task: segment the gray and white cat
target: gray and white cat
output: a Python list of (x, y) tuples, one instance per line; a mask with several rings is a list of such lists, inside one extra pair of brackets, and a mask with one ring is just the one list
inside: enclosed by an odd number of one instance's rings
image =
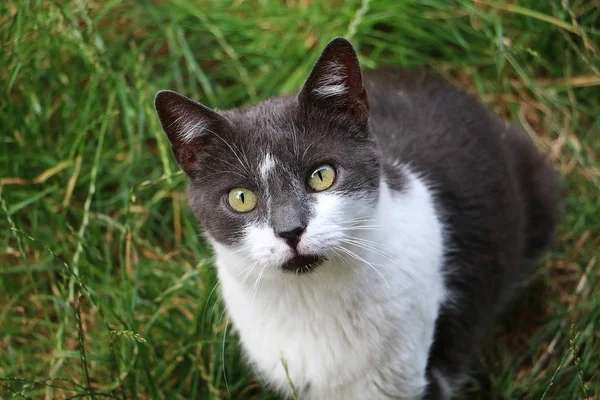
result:
[(253, 365), (273, 388), (289, 397), (291, 390), (283, 363), (301, 399), (327, 400), (378, 399), (448, 399), (459, 388), (482, 338), (516, 288), (526, 279), (530, 264), (548, 244), (559, 219), (557, 178), (535, 146), (521, 131), (488, 112), (477, 100), (430, 72), (380, 69), (362, 75), (357, 57), (350, 43), (340, 37), (328, 43), (298, 95), (270, 99), (253, 106), (217, 112), (171, 91), (160, 91), (154, 102), (177, 161), (189, 178), (189, 203), (213, 246), (222, 292), (230, 316)]

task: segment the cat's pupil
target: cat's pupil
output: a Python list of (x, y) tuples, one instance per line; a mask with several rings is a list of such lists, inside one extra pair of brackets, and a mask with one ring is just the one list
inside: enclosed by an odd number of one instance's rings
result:
[(239, 192), (239, 195), (238, 196), (241, 202), (243, 203), (245, 202), (244, 199), (244, 194), (243, 192)]
[(321, 173), (320, 169), (318, 172), (317, 170), (317, 174), (321, 181), (323, 181), (322, 171)]

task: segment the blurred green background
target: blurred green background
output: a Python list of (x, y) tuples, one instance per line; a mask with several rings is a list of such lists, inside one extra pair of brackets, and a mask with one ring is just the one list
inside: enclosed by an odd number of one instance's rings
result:
[(0, 127), (0, 398), (237, 399), (276, 399), (262, 390), (259, 378), (245, 365), (234, 335), (229, 333), (209, 251), (185, 203), (185, 181), (172, 158), (151, 103), (157, 89), (173, 89), (215, 108), (244, 105), (298, 89), (325, 43), (338, 34), (353, 40), (365, 69), (384, 64), (408, 66), (428, 65), (479, 96), (496, 112), (520, 125), (549, 156), (563, 177), (565, 218), (553, 246), (523, 299), (496, 330), (473, 366), (473, 374), (460, 398), (503, 399), (589, 399), (600, 393), (600, 195), (600, 2), (595, 0), (317, 1), (302, 0), (262, 1), (157, 0), (151, 1), (3, 1), (0, 5)]

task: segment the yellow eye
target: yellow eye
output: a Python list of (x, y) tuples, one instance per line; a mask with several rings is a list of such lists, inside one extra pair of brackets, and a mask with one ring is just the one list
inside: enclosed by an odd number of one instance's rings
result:
[(243, 213), (249, 212), (253, 210), (256, 206), (257, 202), (257, 196), (251, 191), (247, 189), (243, 188), (235, 188), (229, 191), (228, 200), (230, 205), (235, 211)]
[(307, 182), (308, 186), (315, 191), (319, 192), (325, 190), (329, 188), (333, 185), (336, 176), (335, 171), (333, 167), (329, 165), (322, 165), (324, 166), (317, 167), (310, 175)]

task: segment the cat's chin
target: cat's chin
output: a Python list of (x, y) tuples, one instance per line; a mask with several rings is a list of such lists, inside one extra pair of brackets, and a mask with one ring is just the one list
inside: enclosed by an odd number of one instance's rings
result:
[(324, 257), (317, 255), (296, 255), (281, 266), (281, 269), (285, 272), (293, 273), (298, 275), (303, 274), (309, 273), (315, 270), (322, 263), (328, 259)]

